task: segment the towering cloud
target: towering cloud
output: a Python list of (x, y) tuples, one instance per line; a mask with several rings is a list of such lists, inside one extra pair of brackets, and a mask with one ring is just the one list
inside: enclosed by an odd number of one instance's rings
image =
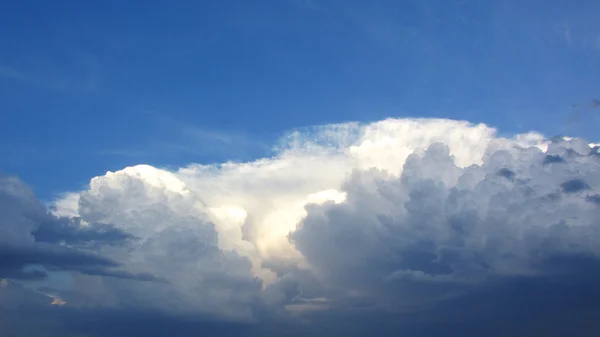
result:
[[(385, 321), (378, 325), (397, 328), (417, 318), (418, 322), (464, 321), (464, 316), (444, 309), (458, 304), (466, 315), (493, 315), (495, 310), (478, 308), (471, 303), (489, 301), (502, 310), (512, 310), (508, 302), (498, 302), (499, 294), (522, 294), (525, 284), (564, 290), (553, 302), (584, 310), (579, 298), (596, 296), (589, 286), (599, 279), (600, 160), (596, 150), (583, 140), (563, 138), (549, 140), (534, 132), (501, 139), (492, 128), (460, 121), (417, 119), (389, 120), (363, 125), (355, 123), (325, 126), (290, 132), (277, 147), (277, 155), (251, 162), (214, 165), (193, 164), (174, 171), (141, 165), (93, 178), (87, 190), (69, 193), (52, 205), (51, 215), (17, 179), (5, 178), (3, 187), (6, 209), (0, 220), (0, 277), (25, 285), (24, 266), (41, 265), (45, 268), (30, 277), (45, 278), (57, 268), (71, 274), (72, 286), (59, 292), (65, 308), (107, 308), (181, 317), (200, 317), (249, 323), (296, 324), (306, 319), (317, 326), (334, 325), (336, 334), (348, 330), (338, 323), (351, 316), (355, 322), (376, 312)], [(524, 303), (537, 304), (543, 296), (533, 291)], [(386, 321), (389, 314), (400, 323)], [(350, 331), (363, 331), (349, 323)]]

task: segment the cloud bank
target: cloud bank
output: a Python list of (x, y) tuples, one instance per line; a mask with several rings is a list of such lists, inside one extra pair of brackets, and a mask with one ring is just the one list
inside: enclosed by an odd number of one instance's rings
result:
[[(17, 178), (3, 178), (0, 226), (0, 275), (13, 289), (33, 288), (61, 299), (60, 309), (82, 319), (92, 312), (113, 321), (117, 316), (158, 317), (197, 327), (179, 333), (183, 336), (203, 327), (219, 330), (224, 321), (229, 328), (239, 327), (247, 335), (316, 334), (325, 336), (405, 333), (416, 336), (429, 333), (462, 336), (501, 333), (491, 326), (512, 320), (518, 329), (510, 334), (528, 336), (532, 330), (557, 333), (594, 315), (600, 304), (591, 300), (600, 297), (592, 285), (599, 280), (600, 226), (600, 157), (596, 147), (579, 138), (548, 138), (534, 132), (505, 138), (486, 125), (439, 119), (389, 119), (369, 124), (349, 123), (316, 127), (289, 132), (276, 147), (278, 155), (249, 162), (212, 165), (192, 164), (173, 171), (141, 164), (91, 179), (88, 189), (65, 194), (47, 210)], [(118, 331), (84, 331), (61, 318), (55, 318), (71, 330), (92, 335), (118, 335)], [(57, 290), (49, 280), (65, 273), (69, 285)], [(591, 336), (589, 323), (576, 336)], [(537, 308), (539, 317), (523, 310)], [(460, 327), (450, 334), (446, 326)], [(566, 307), (579, 315), (564, 314)], [(37, 279), (36, 289), (27, 279)], [(554, 324), (540, 324), (551, 317)]]

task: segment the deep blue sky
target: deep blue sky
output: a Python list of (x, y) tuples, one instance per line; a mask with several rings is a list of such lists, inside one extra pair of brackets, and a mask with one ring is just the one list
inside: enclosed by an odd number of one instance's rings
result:
[(55, 193), (80, 187), (91, 177), (132, 164), (177, 165), (233, 159), (247, 159), (268, 154), (268, 144), (287, 129), (311, 125), (354, 120), (370, 121), (388, 117), (444, 117), (488, 123), (506, 133), (538, 130), (549, 135), (569, 133), (595, 140), (598, 109), (587, 109), (600, 94), (600, 2), (556, 0), (369, 1), (313, 0), (209, 0), (171, 3), (148, 1), (10, 1), (2, 4), (0, 20), (0, 171), (17, 174), (34, 186), (40, 197), (48, 199)]

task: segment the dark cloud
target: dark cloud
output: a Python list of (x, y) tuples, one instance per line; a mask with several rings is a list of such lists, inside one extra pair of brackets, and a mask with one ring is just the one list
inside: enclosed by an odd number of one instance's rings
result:
[(580, 179), (574, 179), (565, 182), (561, 184), (561, 187), (564, 193), (575, 193), (589, 189), (590, 187), (587, 183)]
[(10, 279), (31, 281), (32, 280), (41, 280), (45, 279), (48, 275), (46, 272), (38, 270), (26, 271), (23, 270), (23, 265), (16, 267), (8, 266), (0, 266), (0, 278)]
[(87, 246), (91, 244), (107, 244), (111, 245), (120, 244), (134, 238), (134, 236), (119, 229), (112, 225), (106, 224), (96, 224), (82, 225), (80, 218), (64, 218), (54, 217), (49, 215), (45, 221), (41, 222), (36, 230), (32, 232), (35, 240), (39, 242), (58, 243), (65, 243), (69, 245), (74, 245)]
[(516, 174), (515, 172), (511, 170), (506, 168), (503, 168), (498, 171), (498, 175), (508, 179), (513, 179)]
[(149, 273), (133, 273), (126, 271), (118, 270), (114, 270), (100, 267), (92, 266), (87, 266), (79, 268), (75, 270), (87, 275), (96, 276), (100, 276), (111, 277), (119, 279), (125, 279), (141, 281), (153, 281), (166, 282), (166, 280), (157, 278), (157, 277)]
[(10, 336), (112, 337), (157, 336), (189, 337), (193, 336), (288, 337), (315, 336), (332, 337), (393, 336), (404, 335), (414, 337), (440, 336), (447, 337), (513, 336), (518, 337), (543, 336), (564, 336), (589, 337), (596, 336), (600, 323), (596, 308), (600, 295), (595, 285), (598, 279), (588, 277), (585, 282), (563, 282), (543, 277), (506, 279), (499, 284), (481, 289), (466, 296), (440, 301), (422, 306), (419, 310), (394, 312), (370, 306), (344, 306), (337, 309), (312, 313), (304, 317), (302, 321), (283, 319), (243, 323), (224, 320), (208, 316), (199, 317), (170, 315), (145, 310), (57, 307), (50, 305), (51, 298), (13, 284), (5, 289), (0, 289), (0, 309), (2, 313), (2, 332)]
[(174, 315), (137, 308), (112, 308), (57, 306), (50, 305), (52, 298), (45, 294), (57, 293), (50, 289), (41, 289), (43, 292), (35, 292), (16, 283), (10, 283), (5, 287), (0, 289), (0, 335), (12, 336), (73, 337), (94, 337), (171, 336), (177, 337), (206, 336), (236, 336), (245, 337), (274, 336), (304, 336), (295, 331), (294, 327), (285, 322), (237, 322), (208, 315)]
[(594, 195), (590, 195), (586, 197), (586, 199), (587, 201), (595, 204), (600, 206), (600, 194), (596, 194)]
[(146, 273), (138, 274), (122, 271), (112, 270), (121, 264), (109, 258), (101, 256), (95, 253), (81, 250), (76, 247), (98, 244), (112, 245), (120, 244), (134, 237), (112, 226), (99, 224), (82, 225), (80, 219), (72, 219), (57, 217), (49, 213), (45, 206), (39, 202), (35, 196), (25, 184), (15, 177), (0, 176), (0, 278), (7, 278), (23, 280), (43, 279), (47, 276), (47, 272), (38, 270), (24, 271), (25, 266), (38, 265), (43, 267), (47, 270), (64, 270), (75, 271), (90, 275), (97, 275), (140, 280), (156, 280), (153, 276)]
[(74, 271), (89, 275), (103, 276), (144, 281), (154, 281), (158, 280), (152, 275), (147, 273), (136, 274), (125, 271), (115, 270), (111, 269), (120, 266), (120, 264), (110, 259), (94, 254), (65, 247), (38, 244), (24, 247), (20, 246), (0, 245), (0, 278), (5, 278), (25, 280), (43, 279), (47, 276), (46, 272), (37, 270), (29, 271), (24, 271), (25, 267), (31, 265), (38, 265), (43, 267), (48, 270), (63, 270)]
[(545, 165), (559, 163), (564, 163), (565, 161), (561, 156), (557, 155), (546, 155), (544, 158), (543, 164)]
[(114, 267), (119, 266), (119, 264), (107, 258), (76, 250), (64, 247), (45, 245), (35, 245), (28, 247), (19, 247), (4, 245), (0, 247), (0, 265), (10, 267), (18, 267), (30, 264), (37, 264), (60, 268), (78, 268), (82, 266), (91, 266)]
[(134, 237), (111, 225), (105, 224), (96, 224), (82, 225), (80, 218), (73, 218), (58, 217), (48, 212), (47, 208), (38, 200), (28, 186), (17, 178), (0, 175), (0, 210), (2, 214), (0, 230), (5, 234), (3, 239), (14, 243), (17, 238), (22, 242), (29, 242), (34, 241), (52, 243), (60, 243), (70, 245), (111, 244), (119, 244)]

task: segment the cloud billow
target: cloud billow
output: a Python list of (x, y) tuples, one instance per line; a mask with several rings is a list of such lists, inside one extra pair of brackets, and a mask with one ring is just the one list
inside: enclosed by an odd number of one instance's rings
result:
[[(600, 161), (590, 145), (581, 139), (560, 138), (549, 140), (535, 132), (502, 139), (493, 128), (460, 121), (431, 119), (391, 119), (364, 125), (356, 123), (330, 125), (292, 132), (284, 139), (275, 156), (249, 162), (214, 165), (192, 164), (172, 172), (143, 164), (93, 178), (86, 190), (68, 194), (53, 203), (51, 215), (17, 179), (5, 178), (1, 196), (8, 206), (0, 219), (1, 277), (11, 279), (13, 289), (30, 278), (45, 279), (44, 270), (23, 276), (25, 264), (45, 265), (46, 271), (63, 270), (72, 274), (72, 286), (60, 292), (73, 316), (83, 319), (100, 311), (109, 323), (118, 317), (160, 317), (154, 324), (223, 328), (220, 322), (233, 322), (248, 335), (314, 334), (360, 336), (370, 333), (393, 335), (403, 332), (417, 337), (431, 333), (452, 336), (494, 335), (493, 324), (512, 320), (521, 329), (510, 333), (525, 336), (538, 319), (522, 308), (542, 308), (540, 315), (552, 320), (556, 332), (581, 319), (560, 313), (563, 306), (584, 314), (598, 306), (589, 298), (600, 298), (592, 285), (600, 279), (598, 253), (600, 202)], [(90, 335), (110, 335), (110, 331), (101, 328)], [(446, 327), (461, 327), (454, 335)], [(73, 326), (68, 319), (60, 324)]]
[[(290, 238), (312, 266), (327, 279), (345, 286), (355, 287), (367, 294), (389, 297), (390, 284), (413, 286), (417, 284), (454, 291), (457, 284), (462, 291), (494, 283), (501, 279), (560, 276), (565, 272), (582, 272), (578, 269), (567, 271), (553, 262), (560, 258), (577, 261), (583, 258), (599, 267), (597, 240), (600, 236), (597, 221), (600, 209), (588, 201), (600, 185), (600, 162), (594, 157), (579, 157), (551, 170), (544, 166), (546, 154), (541, 150), (527, 148), (495, 151), (484, 155), (485, 159), (481, 165), (459, 168), (454, 164), (447, 145), (433, 144), (424, 153), (409, 155), (400, 176), (394, 177), (377, 170), (355, 172), (346, 183), (347, 202), (308, 207), (308, 214)], [(495, 173), (504, 170), (514, 172), (514, 180), (507, 180)], [(551, 144), (548, 152), (555, 151)]]

